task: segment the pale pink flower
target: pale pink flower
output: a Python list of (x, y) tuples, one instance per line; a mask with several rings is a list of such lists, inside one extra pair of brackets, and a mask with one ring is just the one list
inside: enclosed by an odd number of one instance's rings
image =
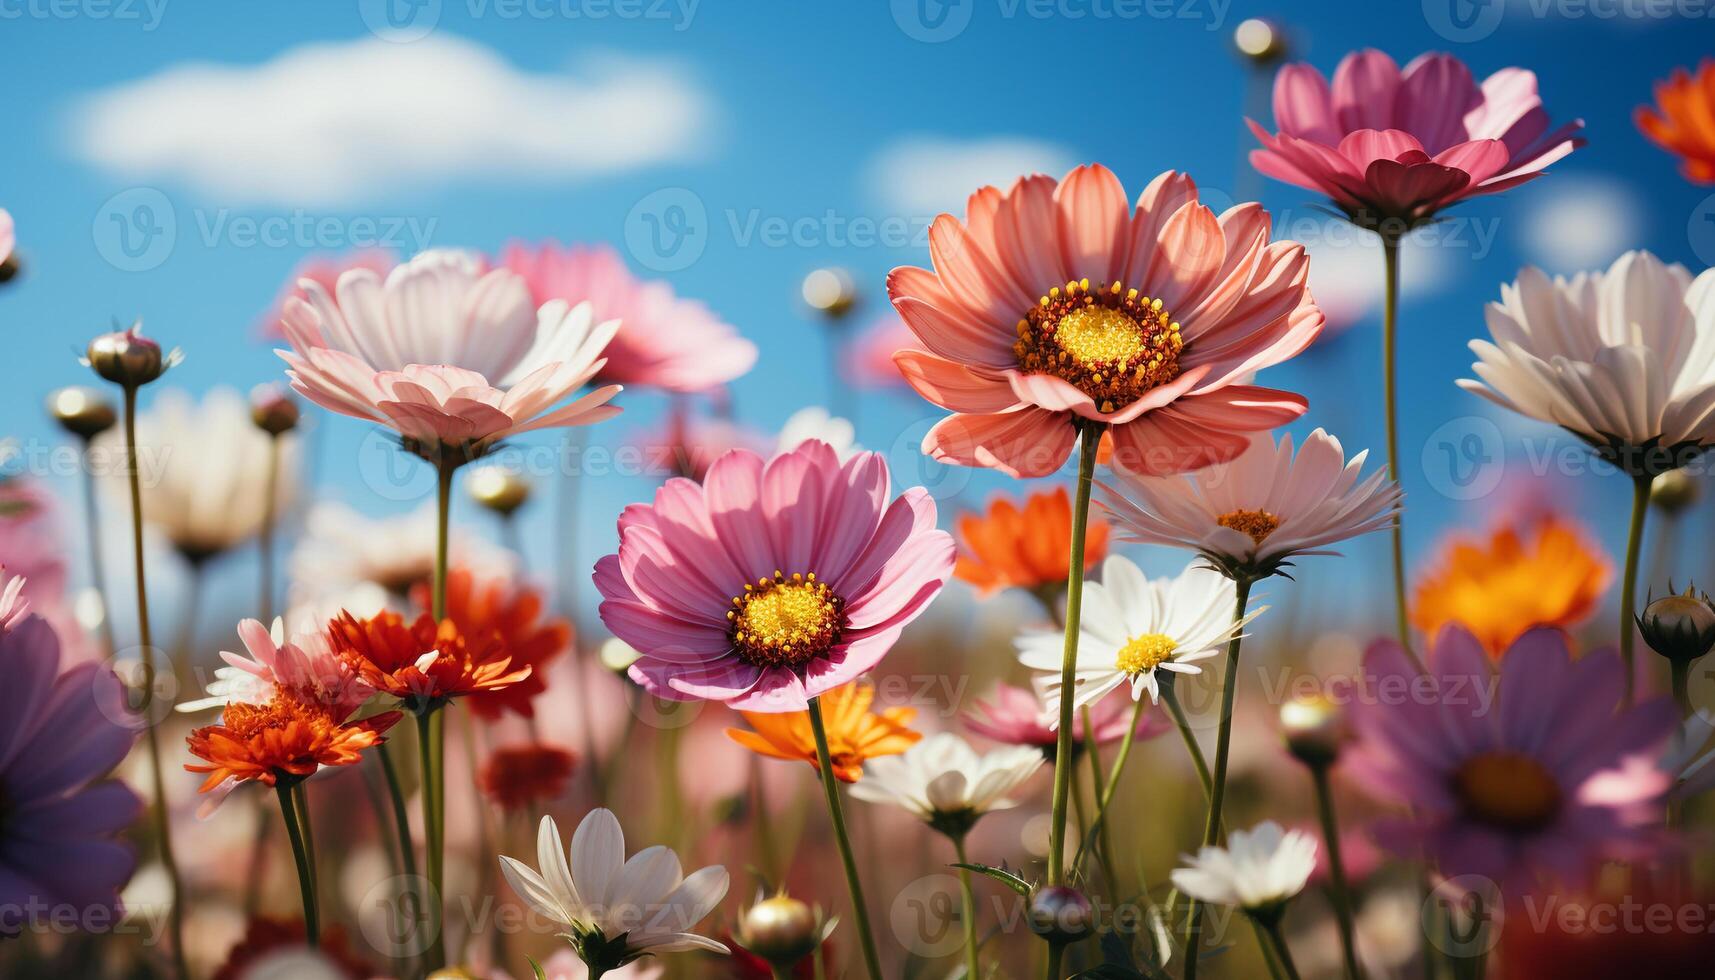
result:
[(257, 704), (267, 703), (277, 692), (286, 692), (301, 701), (325, 707), (337, 719), (348, 717), (374, 693), (345, 659), (334, 654), (325, 632), (307, 632), (284, 641), (282, 620), (276, 619), (271, 630), (256, 619), (244, 619), (236, 628), (248, 656), (221, 650), (220, 656), (227, 666), (216, 670), (216, 678), (207, 687), (208, 699), (183, 702), (177, 706), (179, 711), (194, 711), (238, 701)]
[(889, 297), (927, 351), (901, 350), (894, 359), (910, 385), (924, 398), (954, 413), (927, 433), (922, 451), (943, 462), (992, 467), (1013, 476), (1044, 476), (1062, 466), (1077, 438), (1076, 423), (1106, 425), (1113, 433), (1115, 465), (1141, 473), (1183, 472), (1232, 458), (1249, 445), (1249, 434), (1291, 422), (1308, 408), (1304, 397), (1249, 384), (1252, 373), (1298, 354), (1315, 339), (1324, 322), (1307, 289), (1308, 262), (1301, 244), (1270, 241), (1270, 216), (1256, 203), (1237, 205), (1218, 217), (1201, 202), (1190, 177), (1170, 171), (1155, 178), (1131, 208), (1119, 179), (1104, 166), (1077, 167), (1061, 183), (1041, 174), (1019, 179), (1007, 192), (988, 186), (970, 196), (965, 223), (943, 213), (930, 228), (933, 270), (899, 267), (888, 276)]
[(642, 652), (629, 675), (657, 696), (674, 700), (717, 699), (740, 711), (804, 711), (808, 700), (850, 681), (872, 668), (944, 585), (954, 565), (954, 540), (935, 526), (935, 505), (925, 488), (912, 488), (890, 503), (889, 470), (879, 453), (861, 452), (842, 464), (829, 445), (812, 440), (765, 463), (760, 455), (738, 449), (715, 461), (702, 485), (679, 477), (666, 482), (650, 504), (632, 504), (619, 517), (619, 550), (597, 562), (594, 580), (602, 598), (600, 617), (614, 635)]
[(901, 350), (923, 350), (909, 326), (897, 314), (889, 313), (857, 333), (848, 343), (842, 365), (842, 374), (849, 383), (862, 388), (904, 387), (906, 382), (894, 360), (894, 355)]
[(4, 209), (0, 209), (0, 263), (4, 263), (11, 255), (15, 248), (15, 225), (12, 216)]
[[(965, 727), (975, 733), (1004, 744), (1033, 746), (1051, 756), (1057, 746), (1058, 734), (1054, 727), (1056, 720), (1032, 689), (998, 683), (989, 701), (977, 700), (973, 712), (965, 718)], [(1134, 709), (1131, 700), (1116, 692), (1092, 705), (1089, 710), (1096, 741), (1101, 744), (1117, 741), (1126, 734)], [(1149, 739), (1169, 731), (1172, 724), (1159, 712), (1147, 711), (1137, 726), (1136, 737)], [(1084, 747), (1086, 738), (1082, 713), (1074, 717), (1074, 748)]]
[(1478, 84), (1465, 64), (1447, 53), (1428, 53), (1415, 58), (1403, 71), (1385, 53), (1367, 48), (1343, 58), (1330, 84), (1315, 68), (1303, 63), (1284, 66), (1274, 83), (1273, 110), (1280, 132), (1272, 137), (1257, 122), (1246, 120), (1264, 148), (1252, 151), (1251, 162), (1262, 174), (1327, 196), (1355, 222), (1372, 227), (1386, 220), (1413, 226), (1465, 198), (1498, 192), (1528, 181), (1584, 143), (1580, 120), (1551, 131), (1532, 71), (1506, 67)]
[(561, 405), (593, 379), (605, 363), (600, 354), (619, 326), (613, 321), (594, 324), (589, 305), (554, 301), (537, 308), (522, 277), (499, 268), (482, 274), (475, 258), (463, 253), (431, 250), (394, 269), (384, 280), (368, 268), (342, 273), (333, 294), (309, 279), (301, 283), (308, 299), (288, 298), (283, 322), (291, 349), (277, 352), (287, 361), (294, 389), (328, 410), (393, 427), (411, 450), (432, 456), (449, 450), (474, 458), (505, 437), (541, 428), (586, 425), (612, 417), (620, 411), (607, 403), (621, 388), (608, 384)]
[(538, 305), (558, 299), (571, 304), (589, 302), (596, 320), (619, 319), (621, 328), (606, 350), (607, 362), (597, 378), (602, 382), (644, 385), (681, 393), (703, 392), (724, 385), (749, 371), (757, 359), (757, 348), (700, 302), (679, 298), (667, 282), (642, 280), (633, 276), (618, 253), (609, 246), (563, 246), (551, 241), (534, 248), (514, 241), (499, 257), (499, 265), (524, 277)]
[(308, 299), (308, 295), (302, 284), (306, 280), (314, 282), (330, 295), (336, 291), (339, 277), (350, 269), (367, 269), (383, 277), (398, 263), (391, 251), (380, 248), (366, 248), (342, 254), (324, 254), (310, 255), (302, 260), (287, 279), (269, 310), (263, 316), (259, 324), (261, 335), (271, 340), (283, 340), (285, 336), (282, 320), (288, 300), (293, 298)]
[(0, 565), (0, 633), (16, 628), (29, 613), (29, 602), (21, 594), (25, 581), (24, 577), (9, 575), (6, 571), (4, 565)]

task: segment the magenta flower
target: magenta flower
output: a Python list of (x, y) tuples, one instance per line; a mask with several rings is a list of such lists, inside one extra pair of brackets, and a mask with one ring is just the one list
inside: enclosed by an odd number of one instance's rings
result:
[(596, 321), (619, 319), (621, 328), (606, 350), (607, 363), (599, 375), (599, 382), (643, 385), (680, 393), (704, 392), (730, 382), (751, 369), (757, 358), (757, 348), (700, 302), (678, 298), (668, 283), (634, 278), (617, 252), (606, 246), (562, 246), (551, 241), (536, 248), (514, 242), (499, 257), (499, 265), (525, 278), (538, 305), (559, 299), (571, 304), (590, 302)]
[(1272, 137), (1255, 121), (1246, 120), (1264, 148), (1252, 151), (1251, 161), (1258, 171), (1287, 183), (1327, 195), (1357, 224), (1373, 227), (1384, 221), (1402, 221), (1412, 227), (1465, 198), (1501, 191), (1530, 180), (1583, 143), (1581, 119), (1551, 131), (1532, 71), (1505, 68), (1478, 84), (1462, 61), (1448, 54), (1423, 54), (1401, 70), (1388, 55), (1368, 48), (1343, 58), (1330, 85), (1316, 69), (1303, 63), (1284, 66), (1274, 83), (1273, 106), (1279, 133)]
[(1661, 821), (1661, 798), (1670, 781), (1654, 764), (1664, 739), (1675, 729), (1676, 714), (1669, 699), (1659, 698), (1615, 714), (1623, 682), (1620, 661), (1608, 650), (1572, 658), (1562, 632), (1542, 627), (1524, 634), (1502, 657), (1497, 679), (1483, 646), (1463, 628), (1449, 627), (1440, 634), (1430, 654), (1428, 675), (1420, 675), (1397, 643), (1380, 641), (1367, 653), (1352, 716), (1360, 744), (1350, 761), (1355, 782), (1411, 808), (1411, 817), (1379, 821), (1372, 829), (1378, 843), (1397, 853), (1425, 857), (1443, 876), (1481, 875), (1520, 895), (1545, 875), (1574, 887), (1585, 883), (1600, 859), (1645, 853)]
[[(129, 879), (137, 861), (134, 849), (117, 838), (139, 814), (142, 801), (122, 783), (105, 777), (129, 752), (137, 734), (119, 681), (106, 667), (86, 662), (60, 673), (60, 640), (45, 620), (31, 614), (15, 627), (0, 632), (0, 668), (6, 679), (0, 686), (0, 786), (4, 787), (4, 843), (0, 847), (0, 908), (44, 916), (41, 927), (60, 922), (70, 912), (80, 923), (88, 916), (92, 925), (110, 925), (119, 906), (118, 891)], [(15, 916), (0, 922), (0, 933), (32, 924)]]
[[(976, 700), (974, 713), (965, 719), (965, 728), (1000, 743), (1036, 747), (1050, 754), (1057, 745), (1057, 732), (1050, 726), (1056, 719), (1043, 705), (1037, 695), (1027, 688), (1000, 683), (996, 687), (990, 701)], [(1128, 697), (1116, 693), (1091, 705), (1090, 714), (1097, 742), (1103, 744), (1119, 740), (1124, 736), (1135, 706)], [(1170, 721), (1153, 711), (1145, 714), (1138, 726), (1136, 738), (1152, 738), (1170, 730)], [(1086, 738), (1081, 711), (1074, 717), (1074, 747), (1083, 747)]]
[(593, 579), (603, 599), (599, 613), (610, 632), (642, 653), (629, 675), (656, 696), (674, 700), (715, 699), (739, 710), (762, 712), (802, 711), (812, 698), (853, 680), (874, 666), (950, 578), (955, 556), (953, 538), (935, 527), (936, 508), (926, 489), (915, 487), (889, 502), (889, 471), (880, 453), (859, 453), (843, 464), (827, 444), (812, 440), (769, 461), (750, 451), (735, 450), (715, 461), (701, 485), (681, 477), (668, 480), (652, 503), (631, 505), (619, 517), (619, 551), (598, 561)]

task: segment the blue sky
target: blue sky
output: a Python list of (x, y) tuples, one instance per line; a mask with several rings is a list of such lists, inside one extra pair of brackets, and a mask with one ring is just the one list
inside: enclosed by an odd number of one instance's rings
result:
[[(1401, 365), (1409, 538), (1416, 565), (1449, 523), (1478, 524), (1534, 458), (1520, 440), (1547, 432), (1495, 416), (1451, 383), (1469, 372), (1468, 340), (1482, 333), (1481, 307), (1524, 262), (1604, 264), (1625, 247), (1643, 246), (1700, 270), (1715, 258), (1708, 189), (1685, 184), (1670, 157), (1642, 140), (1629, 118), (1659, 77), (1706, 54), (1715, 21), (1690, 3), (1673, 16), (1612, 17), (1621, 4), (1539, 1), (1462, 9), (1476, 26), (1461, 34), (1443, 2), (1266, 5), (1208, 0), (979, 0), (852, 3), (448, 0), (394, 8), (404, 28), (388, 27), (379, 3), (225, 4), (12, 1), (0, 5), (0, 72), (6, 140), (0, 203), (15, 215), (27, 275), (0, 293), (10, 383), (0, 387), (5, 431), (29, 442), (54, 440), (40, 403), (50, 387), (87, 380), (73, 353), (115, 318), (143, 317), (147, 330), (189, 355), (170, 382), (196, 390), (279, 379), (281, 368), (255, 323), (302, 254), (383, 234), (401, 244), (495, 248), (511, 238), (614, 242), (639, 273), (661, 268), (681, 294), (703, 299), (762, 347), (758, 367), (733, 387), (739, 417), (767, 429), (801, 406), (829, 402), (820, 327), (796, 299), (800, 277), (822, 264), (851, 268), (868, 305), (858, 322), (882, 312), (887, 269), (928, 262), (920, 231), (951, 180), (985, 160), (1102, 161), (1135, 191), (1162, 169), (1185, 169), (1217, 195), (1254, 195), (1297, 220), (1316, 217), (1307, 193), (1257, 178), (1240, 159), (1253, 142), (1240, 123), (1247, 79), (1230, 46), (1242, 18), (1288, 11), (1294, 55), (1328, 71), (1354, 47), (1378, 46), (1403, 62), (1423, 50), (1452, 50), (1482, 75), (1512, 64), (1534, 69), (1553, 117), (1586, 119), (1590, 144), (1531, 186), (1465, 207), (1458, 234), (1420, 259), (1434, 274), (1405, 300)], [(473, 113), (416, 109), (397, 138), (362, 115), (377, 101), (340, 87), (263, 87), (281, 66), (372, 60), (369, 77), (407, 82), (387, 58), (413, 46), (474, 65), (512, 98)], [(1265, 378), (1311, 397), (1307, 427), (1326, 424), (1352, 448), (1381, 445), (1378, 323), (1372, 311), (1341, 338)], [(907, 395), (867, 394), (859, 439), (890, 454), (902, 482), (931, 482), (951, 507), (976, 505), (1003, 481), (924, 464), (913, 447), (935, 410)], [(368, 428), (324, 415), (320, 479), (325, 492), (373, 514), (409, 508), (417, 491), (381, 493), (360, 477)], [(1493, 419), (1510, 459), (1504, 489), (1473, 504), (1451, 499), (1445, 470), (1419, 463), (1490, 437), (1475, 419)], [(293, 102), (320, 99), (353, 106), (346, 165), (330, 166), (328, 145), (293, 145)], [(611, 544), (611, 515), (650, 489), (646, 479), (605, 479), (589, 486), (582, 542), (590, 560)], [(1586, 480), (1556, 493), (1616, 545), (1624, 480)], [(647, 254), (648, 215), (691, 202), (694, 261)], [(142, 200), (175, 227), (166, 247), (127, 258), (120, 228)], [(1385, 552), (1381, 538), (1353, 549), (1348, 596), (1375, 597)], [(599, 445), (619, 442), (660, 415), (659, 397), (622, 395), (629, 414), (592, 436)], [(1380, 268), (1349, 252), (1311, 283), (1332, 293), (1378, 277)], [(554, 126), (566, 91), (607, 99), (586, 130)], [(646, 89), (660, 110), (627, 111), (626, 95)], [(545, 564), (552, 543), (533, 535), (532, 560)], [(771, 241), (765, 228), (795, 227), (794, 241)], [(139, 104), (136, 92), (187, 96)], [(920, 161), (901, 175), (886, 160)]]

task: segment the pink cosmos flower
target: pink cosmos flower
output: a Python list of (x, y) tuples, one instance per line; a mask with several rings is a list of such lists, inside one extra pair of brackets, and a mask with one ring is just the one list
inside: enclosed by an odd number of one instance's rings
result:
[(843, 464), (827, 444), (812, 440), (767, 462), (750, 451), (734, 450), (714, 462), (702, 484), (675, 477), (657, 491), (653, 504), (632, 504), (619, 517), (619, 550), (597, 562), (594, 579), (602, 598), (600, 617), (613, 634), (642, 653), (629, 675), (657, 696), (674, 700), (711, 699), (748, 712), (804, 711), (809, 699), (848, 682), (872, 668), (945, 584), (954, 565), (953, 537), (935, 527), (936, 507), (925, 488), (912, 488), (889, 503), (889, 471), (880, 453), (859, 453)]
[(1303, 63), (1285, 66), (1276, 78), (1272, 106), (1280, 132), (1272, 137), (1255, 121), (1246, 120), (1264, 148), (1252, 151), (1251, 161), (1258, 171), (1287, 183), (1328, 195), (1355, 223), (1373, 227), (1385, 220), (1402, 221), (1410, 228), (1465, 198), (1501, 191), (1529, 180), (1584, 143), (1581, 119), (1551, 131), (1533, 72), (1517, 68), (1502, 69), (1478, 84), (1465, 64), (1449, 54), (1423, 54), (1401, 70), (1388, 55), (1369, 48), (1343, 58), (1330, 85), (1316, 69)]
[(861, 388), (880, 388), (903, 387), (906, 382), (894, 360), (895, 353), (905, 349), (921, 350), (922, 346), (909, 326), (896, 314), (887, 314), (857, 333), (848, 343), (842, 373), (849, 383)]
[(619, 409), (606, 403), (622, 389), (608, 384), (562, 405), (563, 400), (582, 389), (603, 368), (602, 351), (619, 327), (616, 321), (593, 324), (590, 306), (554, 301), (537, 308), (522, 277), (503, 269), (483, 273), (472, 255), (430, 250), (395, 268), (384, 280), (370, 269), (349, 270), (340, 276), (333, 295), (311, 279), (300, 282), (308, 299), (288, 298), (283, 320), (290, 349), (276, 352), (289, 364), (293, 388), (325, 409), (393, 427), (411, 450), (430, 456), (447, 451), (461, 453), (460, 462), (482, 454), (501, 438), (541, 428), (586, 425), (615, 416)]
[(681, 476), (697, 481), (704, 479), (712, 463), (732, 450), (743, 449), (766, 455), (773, 441), (767, 434), (731, 419), (685, 410), (677, 405), (660, 425), (632, 436), (631, 444), (643, 452), (646, 465), (656, 473)]
[(134, 850), (118, 838), (140, 813), (142, 801), (122, 783), (105, 777), (127, 755), (137, 735), (119, 680), (106, 667), (87, 662), (61, 672), (60, 641), (45, 620), (31, 614), (15, 627), (0, 631), (0, 670), (7, 680), (0, 687), (0, 785), (5, 787), (4, 847), (0, 847), (0, 907), (23, 913), (0, 923), (0, 934), (38, 925), (48, 929), (50, 921), (32, 922), (31, 915), (45, 915), (58, 922), (72, 909), (78, 921), (100, 914), (107, 923), (119, 907), (118, 891), (129, 879), (137, 861)]
[(336, 291), (339, 277), (351, 269), (366, 269), (384, 277), (398, 262), (391, 251), (380, 248), (369, 248), (338, 255), (311, 255), (302, 260), (287, 279), (269, 310), (265, 313), (259, 325), (261, 334), (271, 340), (281, 340), (285, 338), (282, 322), (287, 301), (293, 298), (308, 300), (308, 295), (302, 284), (306, 279), (315, 282), (330, 296)]
[(534, 248), (515, 241), (499, 257), (499, 265), (524, 277), (538, 305), (557, 300), (575, 304), (588, 301), (597, 320), (618, 319), (622, 326), (606, 351), (607, 361), (598, 378), (603, 382), (644, 385), (681, 393), (704, 392), (727, 383), (746, 373), (756, 362), (758, 349), (700, 302), (677, 297), (668, 282), (640, 280), (632, 275), (617, 252), (608, 246), (563, 246), (551, 241)]
[[(976, 700), (974, 713), (966, 718), (965, 727), (978, 734), (1004, 744), (1034, 746), (1051, 755), (1057, 745), (1057, 731), (1050, 725), (1055, 719), (1034, 692), (1027, 688), (1000, 683), (996, 687), (990, 701)], [(1097, 743), (1104, 744), (1118, 740), (1125, 735), (1134, 706), (1130, 699), (1116, 693), (1099, 701), (1089, 709)], [(1169, 730), (1172, 724), (1159, 713), (1151, 711), (1138, 724), (1136, 738), (1153, 738)], [(1081, 712), (1074, 717), (1074, 746), (1085, 745), (1085, 731)]]
[(0, 263), (4, 263), (11, 255), (15, 248), (15, 227), (13, 217), (4, 209), (0, 209)]
[(1410, 817), (1379, 821), (1371, 828), (1379, 844), (1397, 853), (1425, 856), (1446, 878), (1478, 874), (1498, 883), (1504, 893), (1524, 894), (1543, 874), (1579, 887), (1602, 858), (1637, 854), (1649, 846), (1661, 820), (1660, 800), (1670, 781), (1655, 765), (1661, 744), (1675, 728), (1677, 714), (1668, 698), (1657, 698), (1616, 714), (1621, 686), (1621, 662), (1608, 650), (1573, 658), (1561, 631), (1539, 627), (1517, 640), (1502, 659), (1498, 679), (1482, 644), (1462, 628), (1448, 627), (1430, 650), (1428, 675), (1420, 675), (1397, 643), (1380, 641), (1367, 653), (1352, 718), (1360, 743), (1350, 762), (1355, 782), (1412, 808)]
[(305, 702), (322, 706), (339, 719), (347, 718), (375, 692), (373, 688), (363, 681), (347, 660), (335, 654), (325, 632), (308, 632), (284, 641), (282, 620), (276, 619), (271, 631), (256, 619), (243, 619), (236, 628), (248, 656), (221, 650), (220, 657), (228, 666), (216, 669), (216, 678), (207, 686), (208, 699), (179, 703), (178, 710), (192, 711), (221, 706), (233, 700), (263, 705), (282, 690)]
[(1302, 396), (1248, 384), (1252, 372), (1295, 356), (1314, 340), (1324, 322), (1307, 289), (1308, 260), (1297, 242), (1270, 242), (1270, 217), (1257, 203), (1239, 204), (1218, 217), (1199, 201), (1194, 181), (1171, 170), (1154, 179), (1131, 208), (1118, 178), (1103, 166), (1077, 167), (1061, 183), (1041, 174), (1019, 179), (1007, 192), (986, 186), (970, 196), (965, 223), (943, 213), (930, 228), (933, 270), (899, 267), (888, 276), (889, 297), (926, 351), (902, 350), (894, 358), (909, 384), (924, 398), (954, 413), (927, 433), (922, 451), (945, 462), (994, 468), (1013, 476), (1046, 476), (1066, 461), (1080, 423), (1111, 427), (1116, 464), (1137, 473), (1177, 473), (1233, 458), (1249, 444), (1248, 434), (1291, 422), (1308, 408)]

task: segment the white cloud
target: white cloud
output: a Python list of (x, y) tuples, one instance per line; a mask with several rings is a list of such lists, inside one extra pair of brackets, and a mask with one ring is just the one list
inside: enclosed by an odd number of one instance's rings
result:
[(391, 188), (436, 185), (460, 178), (571, 180), (690, 157), (701, 147), (712, 109), (677, 65), (612, 56), (581, 59), (575, 74), (523, 72), (479, 44), (440, 33), (407, 45), (376, 40), (302, 45), (256, 66), (179, 63), (152, 76), (99, 91), (75, 105), (70, 121), (73, 150), (86, 160), (133, 180), (175, 180), (235, 204), (337, 205), (385, 195)]
[(1015, 178), (1039, 171), (1059, 178), (1078, 163), (1070, 150), (1052, 143), (1024, 138), (999, 138), (961, 140), (933, 137), (910, 137), (885, 146), (868, 164), (867, 179), (872, 192), (895, 212), (912, 215), (931, 215), (946, 211), (962, 215), (968, 194), (984, 185), (1008, 186)]
[(1519, 212), (1522, 223), (1521, 239), (1528, 260), (1553, 273), (1569, 273), (1606, 266), (1643, 236), (1641, 216), (1645, 206), (1629, 185), (1611, 178), (1580, 174), (1563, 174), (1538, 181), (1519, 189)]

